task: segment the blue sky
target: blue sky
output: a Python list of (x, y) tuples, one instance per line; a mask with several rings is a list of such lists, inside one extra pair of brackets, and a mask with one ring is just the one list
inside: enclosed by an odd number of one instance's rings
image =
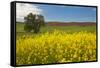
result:
[[(73, 6), (63, 6), (59, 5), (61, 6), (57, 5), (50, 5), (36, 4), (32, 4), (30, 5), (32, 6), (28, 5), (29, 6), (25, 9), (29, 10), (28, 9), (26, 9), (31, 7), (32, 9), (32, 11), (35, 10), (35, 14), (37, 12), (43, 15), (45, 19), (45, 21), (51, 21), (66, 22), (96, 22), (96, 8), (94, 7), (87, 7)], [(23, 13), (25, 13), (23, 12), (21, 13), (19, 13), (19, 15)], [(23, 9), (23, 10), (20, 11), (27, 11)], [(21, 18), (21, 16), (19, 16), (17, 17)], [(19, 8), (18, 10), (20, 10)]]
[(45, 18), (46, 21), (54, 21), (69, 22), (96, 22), (96, 8), (90, 7), (86, 7), (72, 6), (64, 6), (50, 5), (42, 5), (44, 6), (39, 6), (41, 10), (42, 9), (43, 10), (43, 14)]

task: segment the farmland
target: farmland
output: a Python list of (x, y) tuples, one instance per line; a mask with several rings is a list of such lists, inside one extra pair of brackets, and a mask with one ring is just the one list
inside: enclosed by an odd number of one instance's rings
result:
[[(71, 32), (84, 31), (94, 32), (96, 29), (96, 24), (94, 23), (89, 22), (91, 23), (73, 23), (75, 24), (71, 23), (66, 23), (68, 24), (64, 23), (59, 23), (55, 22), (57, 23), (52, 22), (54, 23), (51, 22), (47, 24), (46, 25), (46, 26), (41, 28), (41, 31), (39, 31), (43, 33), (44, 32), (55, 30), (53, 29), (68, 31), (66, 32)], [(15, 24), (17, 25), (16, 28), (16, 32), (18, 33), (22, 32), (20, 33), (25, 32), (24, 29), (24, 23), (21, 23), (19, 22)]]
[[(96, 27), (94, 23), (91, 26), (88, 22), (88, 25), (81, 25), (77, 23), (78, 24), (72, 25), (67, 25), (63, 24), (60, 26), (55, 23), (53, 25), (49, 23), (45, 27), (41, 27), (41, 29), (39, 33), (37, 34), (32, 33), (34, 32), (30, 32), (26, 33), (24, 30), (24, 24), (22, 23), (16, 23), (16, 61), (17, 65), (25, 65), (30, 64), (28, 65), (35, 64), (41, 64), (58, 63), (74, 62), (87, 61), (96, 61)], [(54, 25), (55, 24), (57, 25)]]

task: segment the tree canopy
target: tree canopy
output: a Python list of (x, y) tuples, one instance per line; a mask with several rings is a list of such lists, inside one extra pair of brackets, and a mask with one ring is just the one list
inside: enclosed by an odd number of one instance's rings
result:
[(34, 31), (34, 33), (38, 33), (40, 31), (40, 27), (43, 26), (45, 26), (44, 16), (43, 15), (39, 15), (30, 13), (25, 17), (24, 16), (25, 24), (24, 29), (27, 33), (28, 32)]

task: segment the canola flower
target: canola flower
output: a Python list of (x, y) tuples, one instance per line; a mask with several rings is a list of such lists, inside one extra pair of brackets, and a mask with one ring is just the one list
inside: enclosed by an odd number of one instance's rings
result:
[(55, 30), (51, 32), (47, 32), (43, 34), (42, 33), (38, 35), (24, 35), (21, 37), (17, 39), (16, 44), (16, 61), (17, 65), (37, 64), (41, 64), (56, 63), (61, 63), (72, 62), (89, 61), (95, 61), (96, 59), (96, 34), (95, 32), (93, 33), (85, 31), (70, 33), (68, 33), (63, 31), (57, 30)]

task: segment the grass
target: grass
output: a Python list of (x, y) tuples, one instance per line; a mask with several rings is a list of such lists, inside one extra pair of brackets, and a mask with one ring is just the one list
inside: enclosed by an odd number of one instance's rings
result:
[[(47, 27), (43, 27), (40, 29), (40, 33), (41, 32), (53, 31), (54, 29), (61, 30), (69, 32), (73, 32), (86, 31), (92, 32), (96, 31), (96, 26), (45, 26)], [(16, 32), (20, 32), (18, 33), (22, 32), (26, 32), (24, 30), (24, 24), (22, 23), (16, 23)]]
[(24, 23), (16, 23), (16, 32), (25, 32), (24, 29)]
[(62, 30), (66, 32), (73, 32), (86, 31), (93, 32), (97, 29), (96, 28), (95, 26), (46, 26), (48, 27), (41, 28), (41, 32), (45, 32), (55, 30), (53, 29)]
[[(71, 33), (83, 31), (94, 32), (96, 31), (96, 26), (44, 26), (46, 27), (41, 27), (39, 35), (40, 33), (51, 32), (56, 29), (57, 30), (61, 30), (65, 32)], [(22, 23), (16, 23), (16, 36), (19, 37), (20, 37), (24, 35), (36, 35), (32, 32), (25, 32), (24, 29), (24, 24)]]

